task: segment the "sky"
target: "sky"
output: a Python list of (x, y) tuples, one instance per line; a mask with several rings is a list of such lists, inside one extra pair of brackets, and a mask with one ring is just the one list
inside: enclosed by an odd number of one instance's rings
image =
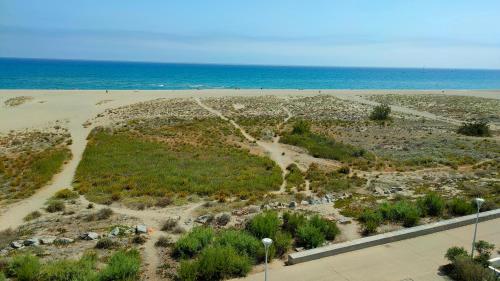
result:
[(500, 1), (496, 0), (346, 0), (342, 1), (328, 0), (139, 0), (0, 0), (0, 57), (12, 57), (169, 62), (237, 64), (399, 67), (457, 68), (485, 68), (500, 69)]

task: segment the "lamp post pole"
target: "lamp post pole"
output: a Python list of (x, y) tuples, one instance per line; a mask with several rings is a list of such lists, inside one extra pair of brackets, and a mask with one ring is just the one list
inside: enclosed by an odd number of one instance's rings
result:
[(269, 247), (272, 243), (273, 242), (272, 239), (268, 238), (263, 238), (262, 241), (264, 245), (265, 249), (265, 281), (268, 281), (268, 251)]
[(475, 198), (475, 200), (474, 200), (477, 206), (477, 210), (475, 226), (473, 238), (472, 245), (471, 258), (473, 258), (474, 254), (476, 237), (477, 231), (478, 222), (480, 209), (485, 200), (481, 198)]

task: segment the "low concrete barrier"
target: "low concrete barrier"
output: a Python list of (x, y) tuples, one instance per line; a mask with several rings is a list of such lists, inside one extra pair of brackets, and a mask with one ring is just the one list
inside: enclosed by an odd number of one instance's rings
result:
[[(476, 214), (470, 215), (413, 227), (391, 232), (380, 234), (359, 239), (312, 249), (300, 252), (289, 254), (288, 259), (288, 264), (292, 265), (339, 254), (388, 243), (416, 237), (447, 230), (475, 223), (476, 218)], [(479, 213), (479, 222), (500, 218), (500, 209)]]

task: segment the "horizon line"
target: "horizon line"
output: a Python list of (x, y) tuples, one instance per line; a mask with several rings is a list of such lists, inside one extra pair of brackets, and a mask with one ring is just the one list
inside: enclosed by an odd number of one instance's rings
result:
[(301, 67), (306, 68), (360, 68), (383, 69), (390, 69), (435, 70), (472, 70), (495, 71), (499, 71), (500, 68), (465, 68), (457, 67), (459, 68), (441, 67), (429, 67), (401, 66), (397, 67), (389, 66), (345, 66), (323, 65), (309, 65), (293, 64), (289, 65), (281, 64), (262, 64), (240, 63), (226, 63), (222, 62), (218, 63), (202, 62), (177, 62), (159, 61), (137, 60), (124, 60), (102, 59), (90, 59), (68, 58), (54, 58), (32, 57), (4, 57), (0, 56), (0, 60), (4, 59), (25, 60), (44, 60), (63, 61), (98, 62), (121, 63), (132, 63), (163, 64), (193, 65), (231, 66), (242, 66), (279, 67), (284, 67), (297, 68)]

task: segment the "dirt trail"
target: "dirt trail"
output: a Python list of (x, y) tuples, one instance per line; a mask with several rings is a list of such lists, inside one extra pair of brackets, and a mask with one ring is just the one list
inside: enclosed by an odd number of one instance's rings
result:
[(69, 162), (62, 167), (62, 171), (53, 178), (50, 184), (40, 189), (32, 196), (24, 200), (8, 206), (5, 211), (0, 216), (0, 230), (11, 228), (15, 229), (24, 223), (24, 217), (28, 214), (39, 209), (43, 208), (46, 201), (54, 195), (57, 191), (71, 186), (76, 169), (81, 158), (86, 145), (86, 138), (91, 128), (83, 128), (81, 124), (86, 120), (84, 119), (76, 119), (69, 122), (68, 129), (71, 135), (72, 143), (69, 147), (72, 153), (72, 157)]

